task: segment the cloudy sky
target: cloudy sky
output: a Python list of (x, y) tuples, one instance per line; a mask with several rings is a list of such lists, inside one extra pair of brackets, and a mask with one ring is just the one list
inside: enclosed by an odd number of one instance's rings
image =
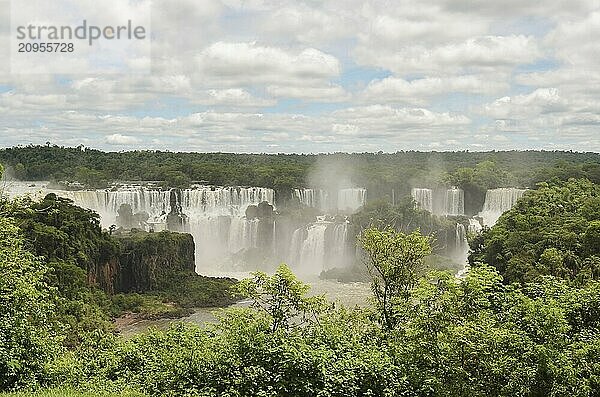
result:
[(343, 151), (557, 149), (600, 152), (600, 2), (596, 0), (495, 1), (483, 0), (394, 1), (314, 0), (154, 0), (152, 8), (152, 53), (150, 74), (11, 74), (9, 60), (10, 13), (8, 0), (0, 0), (0, 146), (52, 143), (74, 146), (81, 145), (108, 150), (165, 149), (176, 151), (279, 152), (326, 152)]

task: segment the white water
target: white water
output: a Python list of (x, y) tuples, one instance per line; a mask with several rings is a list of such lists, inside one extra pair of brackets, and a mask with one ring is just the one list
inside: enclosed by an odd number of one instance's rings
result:
[[(199, 186), (194, 188), (180, 191), (178, 204), (186, 218), (183, 230), (193, 234), (195, 243), (197, 271), (201, 272), (208, 266), (217, 266), (230, 260), (231, 255), (246, 249), (257, 247), (259, 219), (246, 219), (245, 212), (250, 205), (257, 205), (262, 202), (274, 203), (274, 190), (256, 187), (227, 187)], [(99, 190), (65, 191), (48, 189), (46, 182), (9, 182), (6, 188), (10, 195), (32, 194), (39, 197), (51, 192), (63, 197), (72, 199), (76, 205), (95, 211), (101, 216), (101, 224), (105, 228), (117, 223), (118, 209), (124, 204), (130, 205), (134, 214), (145, 212), (149, 215), (147, 228), (157, 231), (166, 229), (166, 216), (171, 210), (171, 191), (152, 189), (139, 186), (120, 186), (114, 189)]]
[(258, 229), (259, 219), (253, 219), (249, 220), (245, 218), (233, 217), (229, 229), (228, 248), (230, 253), (236, 253), (242, 250), (250, 248), (256, 248), (258, 241)]
[(337, 206), (338, 212), (347, 213), (353, 213), (355, 212), (366, 203), (366, 197), (367, 191), (363, 188), (349, 188), (347, 189), (342, 189), (338, 191), (338, 195)]
[(346, 188), (331, 192), (320, 189), (294, 189), (294, 197), (300, 201), (303, 205), (317, 209), (323, 214), (340, 214), (338, 213), (350, 214), (355, 212), (366, 203), (367, 190), (363, 188)]
[(329, 210), (329, 195), (327, 191), (320, 189), (294, 189), (294, 195), (299, 201), (299, 202), (308, 207), (315, 208), (319, 210), (324, 213)]
[(483, 228), (479, 220), (472, 218), (470, 218), (469, 221), (468, 232), (471, 233), (476, 234), (480, 232)]
[(423, 209), (433, 213), (433, 190), (428, 188), (412, 188), (411, 192), (412, 198), (416, 201), (418, 206)]
[(438, 215), (449, 215), (451, 216), (464, 215), (464, 190), (453, 187), (444, 191), (434, 190), (430, 188), (411, 188), (411, 195), (416, 202), (418, 207)]
[(455, 247), (455, 251), (460, 255), (460, 259), (464, 257), (466, 261), (466, 259), (469, 248), (467, 238), (466, 231), (464, 225), (458, 222), (456, 225)]
[(151, 221), (158, 222), (165, 221), (161, 218), (170, 211), (170, 191), (149, 190), (138, 187), (124, 187), (114, 191), (110, 190), (76, 191), (60, 192), (60, 196), (65, 196), (72, 199), (76, 205), (96, 211), (101, 217), (101, 222), (104, 228), (116, 223), (119, 208), (124, 204), (129, 204), (134, 214), (144, 212), (148, 213)]
[(444, 215), (464, 215), (464, 190), (456, 188), (452, 188), (447, 190), (445, 194), (444, 205)]
[(499, 188), (497, 189), (492, 189), (487, 191), (484, 205), (482, 210), (479, 215), (483, 218), (484, 225), (489, 226), (493, 226), (501, 215), (505, 212), (509, 210), (514, 206), (518, 199), (522, 197), (526, 190), (525, 189), (507, 188)]
[(297, 270), (298, 274), (320, 274), (324, 267), (325, 253), (325, 232), (330, 223), (326, 222), (318, 222), (308, 226), (307, 231), (306, 238), (302, 243), (300, 251), (299, 260), (298, 264), (292, 263), (293, 268)]
[(317, 221), (313, 223), (295, 230), (292, 235), (288, 257), (288, 262), (295, 273), (302, 275), (319, 275), (322, 271), (337, 267), (345, 267), (350, 259), (348, 256), (349, 249), (348, 236), (348, 222), (336, 222), (325, 220), (324, 217), (320, 217)]

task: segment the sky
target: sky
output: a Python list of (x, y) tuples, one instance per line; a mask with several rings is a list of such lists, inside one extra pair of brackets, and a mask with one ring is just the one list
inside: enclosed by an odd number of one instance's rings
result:
[[(19, 74), (10, 70), (10, 1), (0, 0), (0, 147), (33, 144), (81, 145), (111, 151), (146, 149), (172, 151), (302, 153), (420, 150), (424, 151), (541, 149), (600, 152), (600, 2), (596, 0), (493, 1), (485, 0), (356, 1), (352, 0), (153, 0), (151, 11), (151, 74), (119, 73)], [(94, 12), (117, 12), (99, 9)]]

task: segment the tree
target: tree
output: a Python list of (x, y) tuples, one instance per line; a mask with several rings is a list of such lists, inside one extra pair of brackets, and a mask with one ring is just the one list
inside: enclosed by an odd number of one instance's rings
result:
[(47, 270), (46, 266), (32, 254), (24, 249), (18, 228), (6, 219), (0, 219), (0, 390), (8, 390), (39, 385), (44, 380), (46, 364), (60, 351), (60, 340), (54, 333), (54, 324), (51, 316), (55, 294), (43, 281)]
[(371, 228), (362, 232), (358, 239), (359, 243), (366, 255), (365, 264), (372, 280), (372, 289), (375, 297), (376, 307), (381, 315), (383, 327), (389, 330), (394, 329), (400, 320), (399, 305), (409, 301), (411, 291), (416, 285), (425, 268), (424, 258), (431, 254), (430, 238), (422, 235), (417, 231), (407, 234), (390, 229), (382, 230)]
[(469, 259), (471, 264), (487, 263), (495, 267), (508, 283), (516, 281), (523, 282), (533, 281), (541, 276), (550, 275), (584, 283), (589, 278), (599, 278), (597, 260), (600, 255), (600, 208), (598, 200), (600, 196), (600, 186), (586, 179), (572, 179), (566, 182), (557, 181), (539, 184), (538, 189), (530, 191), (510, 210), (501, 216), (497, 223), (490, 229), (485, 230), (482, 234), (472, 245), (472, 254)]
[(297, 318), (300, 324), (310, 321), (316, 321), (318, 313), (323, 309), (324, 297), (320, 296), (306, 297), (310, 287), (296, 278), (287, 265), (281, 264), (274, 275), (270, 276), (262, 272), (253, 272), (253, 278), (243, 279), (235, 288), (240, 294), (254, 300), (253, 306), (259, 308), (268, 314), (272, 320), (271, 331), (275, 332), (280, 329), (289, 329), (293, 319)]

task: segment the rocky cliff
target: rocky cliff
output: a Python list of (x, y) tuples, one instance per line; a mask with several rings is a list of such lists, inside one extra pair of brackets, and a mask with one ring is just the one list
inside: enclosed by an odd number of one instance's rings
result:
[(115, 275), (113, 283), (115, 292), (143, 292), (156, 289), (161, 281), (181, 272), (188, 272), (193, 273), (195, 268), (194, 252), (195, 248), (193, 238), (190, 234), (178, 233), (165, 231), (153, 233), (134, 230), (128, 233), (116, 236), (120, 242), (121, 248), (119, 258), (119, 273)]

